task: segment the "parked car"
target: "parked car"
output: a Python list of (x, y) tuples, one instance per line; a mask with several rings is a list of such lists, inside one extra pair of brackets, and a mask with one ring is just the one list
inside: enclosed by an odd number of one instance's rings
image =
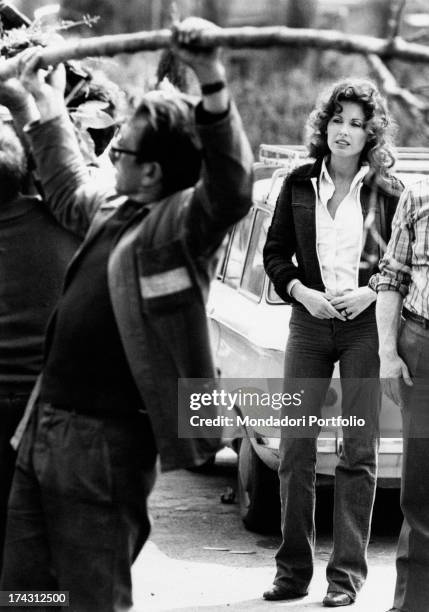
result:
[[(285, 146), (261, 145), (260, 159), (255, 165), (255, 178), (253, 194), (253, 207), (249, 213), (232, 231), (219, 266), (217, 278), (212, 286), (207, 309), (216, 364), (223, 378), (260, 380), (279, 379), (283, 378), (283, 364), (291, 308), (278, 297), (264, 270), (262, 253), (278, 194), (285, 176), (292, 168), (307, 161), (305, 150), (302, 146)], [(238, 491), (241, 515), (246, 527), (259, 532), (269, 531), (279, 523), (279, 500), (277, 471), (279, 460), (279, 431), (269, 427), (254, 428), (243, 426), (241, 432), (231, 442), (238, 452)], [(402, 453), (401, 420), (399, 408), (383, 396), (380, 422), (381, 432), (378, 483), (379, 487), (399, 487)], [(399, 148), (395, 174), (407, 185), (429, 174), (429, 148)], [(331, 481), (342, 443), (341, 431), (337, 428), (333, 430), (322, 429), (318, 442), (317, 475), (320, 482)], [(325, 400), (324, 409), (340, 415), (339, 405), (342, 400), (337, 369)]]

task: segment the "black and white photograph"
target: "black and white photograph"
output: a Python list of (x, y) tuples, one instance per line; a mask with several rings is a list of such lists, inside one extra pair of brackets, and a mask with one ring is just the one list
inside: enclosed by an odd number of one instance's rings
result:
[(301, 612), (348, 607), (357, 612), (429, 612), (429, 2), (425, 0), (62, 0), (0, 0), (0, 609), (78, 612)]

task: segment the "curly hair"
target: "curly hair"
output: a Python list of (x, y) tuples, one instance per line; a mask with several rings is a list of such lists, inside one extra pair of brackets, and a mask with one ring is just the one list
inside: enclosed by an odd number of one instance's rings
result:
[(327, 141), (327, 125), (334, 114), (342, 111), (341, 102), (353, 102), (361, 105), (365, 119), (365, 128), (368, 134), (368, 138), (360, 157), (360, 163), (367, 162), (376, 171), (383, 174), (394, 165), (395, 159), (391, 146), (393, 137), (394, 125), (387, 108), (386, 103), (374, 83), (368, 80), (354, 79), (347, 79), (337, 83), (323, 95), (317, 106), (311, 113), (307, 122), (306, 131), (307, 148), (310, 156), (317, 159), (322, 158), (330, 153)]

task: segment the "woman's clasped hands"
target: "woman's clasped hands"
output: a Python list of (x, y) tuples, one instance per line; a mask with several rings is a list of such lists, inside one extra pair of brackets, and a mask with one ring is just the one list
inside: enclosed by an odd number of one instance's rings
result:
[(302, 284), (300, 284), (293, 288), (293, 297), (304, 306), (311, 315), (317, 318), (322, 319), (336, 318), (343, 321), (352, 320), (364, 311), (370, 304), (376, 300), (376, 293), (368, 287), (361, 287), (335, 296), (331, 296), (327, 293), (308, 288)]

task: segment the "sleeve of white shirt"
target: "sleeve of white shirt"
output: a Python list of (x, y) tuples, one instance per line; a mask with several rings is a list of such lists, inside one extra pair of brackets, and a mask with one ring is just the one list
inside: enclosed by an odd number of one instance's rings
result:
[(298, 279), (292, 279), (287, 285), (286, 290), (288, 294), (288, 295), (292, 297), (291, 292), (294, 286), (299, 283), (301, 284), (301, 281)]

